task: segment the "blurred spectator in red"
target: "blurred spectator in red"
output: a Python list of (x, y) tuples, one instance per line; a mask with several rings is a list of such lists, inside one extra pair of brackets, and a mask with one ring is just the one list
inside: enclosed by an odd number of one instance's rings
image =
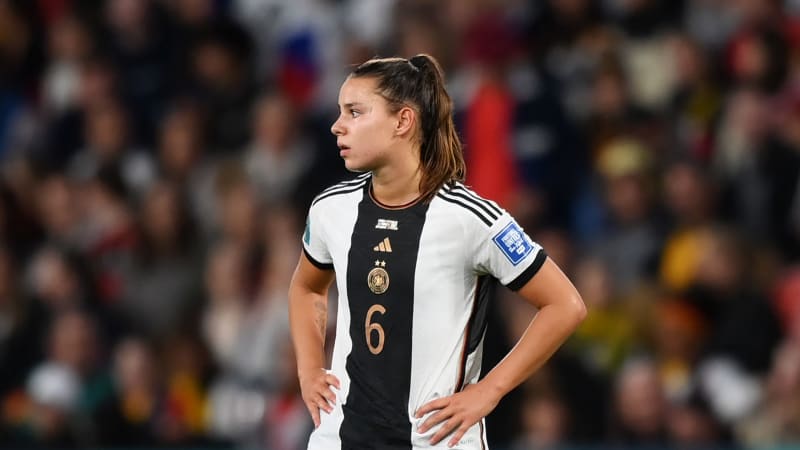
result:
[(477, 16), (465, 33), (464, 57), (471, 63), (475, 78), (473, 91), (465, 107), (464, 132), (465, 157), (467, 165), (467, 183), (478, 193), (488, 198), (496, 199), (501, 206), (508, 209), (514, 209), (519, 189), (519, 175), (514, 160), (512, 141), (512, 128), (514, 100), (504, 80), (503, 68), (518, 49), (519, 43), (511, 28), (501, 17), (490, 15)]

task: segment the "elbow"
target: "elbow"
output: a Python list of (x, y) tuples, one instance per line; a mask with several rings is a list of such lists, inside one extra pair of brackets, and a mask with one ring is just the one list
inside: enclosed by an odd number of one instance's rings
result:
[(571, 317), (573, 318), (574, 328), (577, 328), (583, 321), (587, 315), (587, 309), (585, 304), (583, 300), (580, 295), (576, 293), (570, 300)]

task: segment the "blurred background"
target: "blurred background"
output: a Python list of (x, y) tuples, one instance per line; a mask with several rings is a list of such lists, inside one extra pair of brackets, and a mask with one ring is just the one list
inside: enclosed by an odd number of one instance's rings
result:
[[(444, 65), (468, 164), (468, 185), (506, 207), (574, 281), (590, 309), (588, 318), (548, 365), (505, 399), (489, 419), (489, 442), (498, 450), (577, 448), (798, 448), (800, 437), (800, 0), (0, 0), (0, 447), (254, 448), (288, 450), (303, 448), (312, 425), (299, 394), (288, 331), (287, 286), (299, 254), (302, 224), (311, 199), (324, 187), (347, 177), (329, 128), (335, 118), (338, 87), (353, 65), (371, 57), (431, 53)], [(504, 288), (492, 308), (484, 366), (495, 364), (517, 339), (535, 311)]]

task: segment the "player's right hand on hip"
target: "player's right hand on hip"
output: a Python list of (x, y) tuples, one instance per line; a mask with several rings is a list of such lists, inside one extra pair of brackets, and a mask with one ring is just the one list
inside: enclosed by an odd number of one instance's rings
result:
[(336, 395), (331, 388), (334, 387), (338, 390), (340, 389), (340, 383), (339, 379), (322, 368), (318, 368), (305, 371), (299, 371), (299, 379), (302, 397), (311, 415), (316, 429), (320, 424), (320, 409), (329, 414), (333, 411), (333, 406), (336, 401)]

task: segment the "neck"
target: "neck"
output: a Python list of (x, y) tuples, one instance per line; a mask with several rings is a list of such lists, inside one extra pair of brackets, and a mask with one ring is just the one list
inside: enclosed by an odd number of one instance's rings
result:
[(409, 158), (397, 164), (386, 166), (373, 170), (372, 175), (372, 182), (373, 196), (381, 203), (391, 206), (398, 206), (410, 203), (417, 199), (421, 195), (419, 187), (422, 176), (422, 170), (417, 155), (413, 158)]

